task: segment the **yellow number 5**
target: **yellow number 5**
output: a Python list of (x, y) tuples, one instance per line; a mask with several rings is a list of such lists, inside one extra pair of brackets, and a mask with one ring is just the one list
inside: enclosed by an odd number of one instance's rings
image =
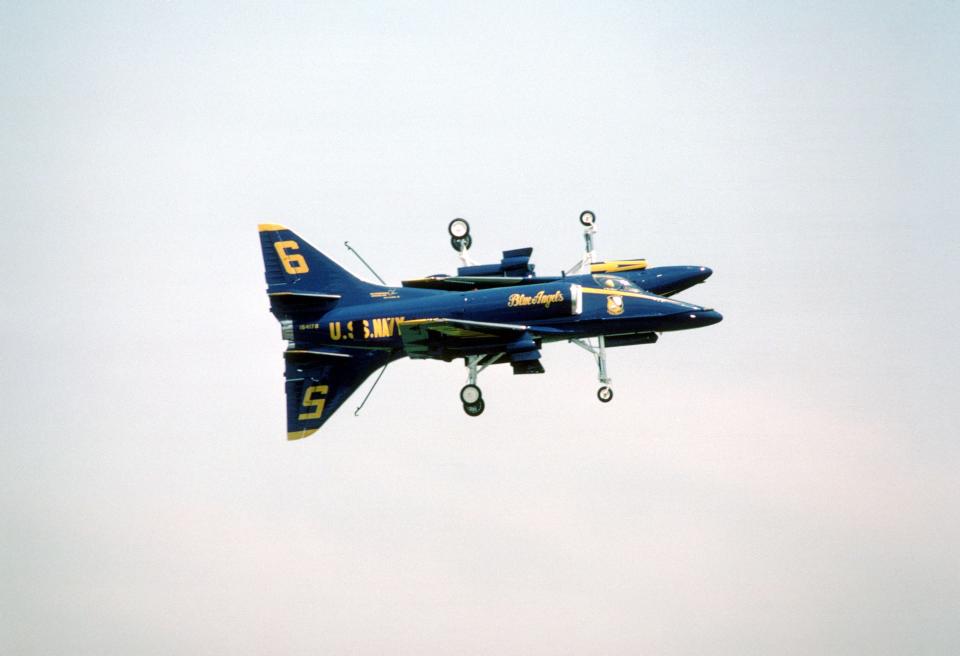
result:
[[(328, 392), (328, 386), (325, 385), (309, 386), (306, 391), (302, 402), (302, 406), (308, 408), (314, 408), (313, 412), (306, 412), (298, 415), (298, 420), (316, 419), (321, 416), (325, 403), (325, 397)], [(315, 393), (317, 398), (313, 398)]]
[(307, 273), (309, 269), (304, 257), (298, 253), (291, 254), (286, 251), (291, 250), (299, 250), (299, 246), (297, 242), (290, 240), (286, 241), (275, 242), (274, 246), (285, 270), (289, 274)]

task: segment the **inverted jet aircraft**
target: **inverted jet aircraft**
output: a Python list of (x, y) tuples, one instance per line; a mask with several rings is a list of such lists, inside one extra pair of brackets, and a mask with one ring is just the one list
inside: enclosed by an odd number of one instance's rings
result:
[(557, 276), (534, 276), (535, 266), (529, 261), (533, 248), (526, 248), (504, 251), (500, 264), (477, 265), (469, 258), (468, 250), (472, 242), (468, 224), (462, 219), (454, 219), (449, 226), (452, 247), (459, 253), (464, 266), (459, 268), (456, 276), (437, 275), (401, 282), (404, 287), (466, 291), (484, 288), (556, 282), (578, 272), (596, 274), (615, 274), (628, 280), (644, 290), (668, 297), (705, 281), (713, 273), (709, 268), (701, 266), (671, 266), (648, 268), (646, 260), (640, 259), (594, 262), (593, 237), (596, 233), (595, 222), (592, 212), (586, 211), (580, 217), (585, 229), (586, 249), (583, 259), (569, 271)]
[(605, 404), (614, 398), (606, 368), (606, 348), (656, 342), (660, 333), (712, 325), (722, 320), (719, 312), (669, 297), (709, 278), (712, 272), (708, 267), (647, 267), (644, 259), (597, 262), (594, 251), (595, 215), (587, 210), (580, 215), (586, 248), (579, 265), (557, 276), (535, 276), (529, 248), (505, 251), (500, 264), (478, 265), (469, 260), (470, 226), (461, 218), (448, 225), (452, 245), (464, 264), (455, 276), (437, 275), (403, 282), (399, 288), (360, 281), (286, 227), (272, 224), (259, 225), (271, 311), (278, 318), (287, 347), (284, 352), (288, 440), (300, 439), (315, 433), (373, 372), (402, 357), (451, 361), (462, 358), (467, 368), (467, 383), (460, 391), (460, 400), (468, 416), (479, 416), (486, 407), (476, 378), (489, 365), (510, 363), (514, 374), (537, 374), (545, 371), (540, 361), (542, 344), (564, 341), (579, 345), (595, 357), (600, 385), (596, 397)]

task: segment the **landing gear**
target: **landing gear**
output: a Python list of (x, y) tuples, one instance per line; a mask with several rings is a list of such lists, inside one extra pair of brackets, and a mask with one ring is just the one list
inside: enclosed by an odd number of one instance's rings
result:
[(584, 238), (585, 250), (580, 262), (570, 269), (564, 272), (566, 275), (591, 273), (591, 266), (596, 260), (596, 255), (594, 247), (594, 237), (597, 233), (596, 225), (596, 217), (593, 211), (585, 210), (579, 215), (579, 221), (584, 229)]
[(473, 355), (465, 358), (468, 369), (468, 383), (461, 388), (459, 396), (465, 413), (469, 416), (476, 417), (483, 413), (485, 406), (481, 390), (476, 384), (479, 373), (488, 366), (498, 361), (505, 354), (501, 353), (493, 355)]
[(465, 251), (470, 249), (472, 245), (472, 237), (469, 235), (463, 238), (451, 237), (451, 245), (453, 249), (459, 253), (465, 252)]
[(476, 403), (470, 404), (464, 404), (463, 408), (466, 414), (472, 417), (476, 417), (483, 413), (485, 408), (485, 404), (481, 397)]
[(465, 253), (472, 245), (472, 238), (470, 235), (470, 227), (468, 222), (461, 218), (456, 218), (449, 223), (448, 227), (448, 231), (451, 237), (451, 247), (465, 258)]
[(482, 400), (482, 393), (479, 387), (473, 384), (468, 384), (462, 388), (460, 392), (460, 397), (461, 401), (465, 406), (468, 405), (474, 404)]
[(613, 397), (613, 390), (609, 385), (612, 381), (607, 375), (606, 362), (605, 337), (602, 335), (597, 337), (597, 345), (595, 346), (588, 341), (583, 339), (572, 339), (570, 341), (591, 353), (594, 357), (598, 368), (598, 379), (602, 386), (597, 390), (597, 397), (601, 402), (606, 403), (610, 402)]
[(448, 226), (448, 231), (452, 238), (463, 238), (469, 235), (470, 230), (469, 223), (465, 220), (461, 218), (455, 218)]

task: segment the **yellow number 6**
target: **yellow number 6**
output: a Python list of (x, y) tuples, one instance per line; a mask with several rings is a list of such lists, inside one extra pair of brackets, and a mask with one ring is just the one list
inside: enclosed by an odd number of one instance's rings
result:
[(309, 270), (308, 266), (303, 256), (297, 253), (291, 254), (287, 253), (287, 250), (298, 250), (299, 246), (297, 242), (290, 240), (286, 241), (275, 242), (274, 246), (285, 270), (289, 274), (307, 273)]
[[(302, 406), (307, 408), (314, 407), (313, 412), (306, 412), (298, 415), (298, 420), (316, 419), (321, 416), (325, 403), (325, 397), (328, 392), (328, 386), (325, 385), (309, 386), (306, 391), (302, 402)], [(314, 393), (318, 395), (314, 399)]]

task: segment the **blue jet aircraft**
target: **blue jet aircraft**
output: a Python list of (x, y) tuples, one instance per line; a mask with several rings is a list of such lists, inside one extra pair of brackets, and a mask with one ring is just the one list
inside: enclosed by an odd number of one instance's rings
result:
[(403, 282), (401, 287), (370, 284), (355, 277), (287, 228), (272, 224), (259, 225), (271, 311), (277, 318), (288, 346), (284, 353), (288, 440), (302, 439), (316, 432), (371, 373), (402, 357), (450, 361), (463, 358), (468, 370), (468, 382), (459, 392), (465, 413), (474, 417), (484, 412), (485, 404), (476, 377), (489, 365), (509, 362), (515, 374), (544, 373), (539, 351), (544, 343), (567, 341), (578, 345), (594, 355), (601, 385), (596, 395), (604, 404), (613, 398), (606, 366), (606, 348), (657, 342), (660, 333), (717, 324), (723, 317), (712, 309), (668, 298), (709, 278), (712, 272), (708, 267), (682, 266), (648, 268), (642, 259), (596, 262), (594, 253), (595, 215), (587, 210), (581, 214), (586, 250), (579, 264), (558, 276), (536, 276), (530, 260), (532, 248), (508, 250), (499, 264), (477, 265), (469, 260), (468, 250), (472, 242), (468, 222), (458, 218), (448, 226), (452, 245), (464, 262), (456, 276), (437, 275)]

